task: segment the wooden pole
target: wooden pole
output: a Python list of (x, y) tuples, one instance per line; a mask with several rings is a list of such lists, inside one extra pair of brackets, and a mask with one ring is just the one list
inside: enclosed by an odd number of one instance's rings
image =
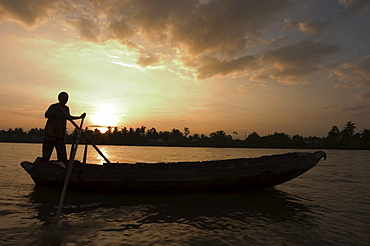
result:
[(80, 127), (78, 128), (78, 132), (76, 140), (74, 144), (73, 143), (74, 148), (71, 151), (71, 153), (68, 168), (62, 192), (58, 206), (58, 208), (55, 216), (55, 220), (59, 220), (58, 219), (61, 213), (63, 204), (64, 202), (65, 196), (67, 189), (69, 180), (72, 172), (74, 161), (75, 156), (77, 151), (78, 144), (81, 136), (82, 131), (82, 127), (84, 119), (85, 118), (82, 118)]
[[(86, 138), (85, 148), (84, 149), (83, 164), (86, 164), (87, 157), (88, 145), (89, 140), (87, 139)], [(88, 128), (86, 126), (85, 131), (86, 133), (88, 129)]]

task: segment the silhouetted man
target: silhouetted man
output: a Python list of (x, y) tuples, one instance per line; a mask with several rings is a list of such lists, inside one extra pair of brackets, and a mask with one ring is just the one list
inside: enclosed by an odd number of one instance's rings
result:
[(68, 119), (80, 119), (85, 117), (86, 113), (81, 114), (79, 117), (70, 115), (69, 107), (66, 104), (68, 100), (69, 96), (66, 92), (61, 92), (58, 96), (59, 102), (54, 104), (50, 105), (48, 109), (45, 113), (45, 118), (48, 118), (45, 128), (45, 133), (43, 143), (43, 147), (42, 152), (44, 161), (49, 161), (54, 147), (56, 148), (58, 161), (63, 161), (65, 164), (67, 160), (67, 155), (65, 141), (66, 127)]

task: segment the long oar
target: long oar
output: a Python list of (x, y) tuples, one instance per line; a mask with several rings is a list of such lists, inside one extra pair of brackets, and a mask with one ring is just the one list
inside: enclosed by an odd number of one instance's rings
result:
[(58, 208), (55, 216), (55, 220), (57, 221), (61, 213), (63, 204), (64, 202), (65, 196), (67, 189), (69, 180), (72, 172), (74, 161), (75, 156), (76, 154), (79, 141), (80, 137), (81, 137), (83, 121), (84, 121), (84, 118), (82, 118), (80, 127), (78, 128), (78, 132), (75, 144), (74, 144), (72, 150), (71, 148), (71, 153), (69, 163), (67, 172), (62, 192), (58, 206)]
[[(107, 163), (111, 163), (100, 150), (93, 142), (88, 135), (84, 132), (82, 132), (82, 133), (86, 139), (90, 141), (91, 144), (94, 148), (103, 158), (106, 162)], [(62, 110), (62, 111), (67, 117), (69, 121), (73, 124), (76, 129), (80, 130), (82, 128), (80, 127), (79, 127), (67, 113)]]

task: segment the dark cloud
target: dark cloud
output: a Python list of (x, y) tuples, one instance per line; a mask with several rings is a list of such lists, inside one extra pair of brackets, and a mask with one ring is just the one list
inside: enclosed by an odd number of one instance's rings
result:
[(46, 19), (49, 19), (49, 12), (55, 8), (57, 4), (57, 1), (53, 0), (0, 0), (0, 11), (3, 20), (11, 20), (22, 23), (28, 26), (33, 26)]
[(345, 8), (346, 11), (352, 14), (354, 14), (365, 11), (369, 11), (370, 9), (370, 1), (368, 0), (338, 0), (338, 3), (342, 4)]
[(288, 68), (300, 66), (311, 66), (318, 63), (321, 59), (336, 52), (341, 51), (341, 49), (338, 45), (319, 42), (315, 43), (311, 41), (305, 40), (292, 44), (288, 45), (273, 51), (267, 52), (264, 57), (264, 59), (272, 63), (277, 67), (283, 68)]
[(259, 31), (270, 21), (272, 17), (289, 6), (289, 1), (277, 0), (264, 0), (257, 2), (249, 0), (206, 0), (202, 1), (194, 0), (181, 1), (165, 0), (152, 1), (146, 0), (129, 1), (117, 2), (113, 11), (113, 9), (108, 13), (110, 24), (114, 29), (114, 37), (124, 42), (128, 38), (134, 34), (139, 34), (144, 41), (154, 43), (158, 46), (165, 46), (185, 48), (187, 53), (191, 55), (200, 55), (217, 53), (217, 55), (232, 58), (236, 55), (243, 55), (241, 51), (244, 51), (250, 39), (250, 36), (258, 36)]
[(79, 30), (79, 32), (81, 39), (92, 42), (98, 42), (100, 33), (100, 30), (93, 20), (84, 18), (80, 18), (80, 19), (70, 21), (70, 24), (78, 30)]
[(110, 23), (109, 28), (111, 32), (111, 36), (110, 38), (121, 40), (122, 43), (126, 43), (134, 34), (135, 36), (135, 31), (130, 27), (125, 19), (124, 19)]
[(319, 65), (323, 59), (330, 55), (332, 55), (342, 50), (338, 45), (319, 42), (315, 43), (311, 41), (305, 40), (293, 44), (287, 45), (276, 50), (268, 52), (265, 54), (262, 60), (267, 67), (272, 68), (268, 71), (271, 77), (285, 83), (301, 83), (306, 76), (320, 69)]
[[(256, 1), (234, 0), (201, 1), (193, 0), (184, 1), (162, 0), (157, 1), (139, 0), (116, 3), (116, 8), (109, 12), (110, 21), (111, 37), (124, 43), (136, 34), (140, 35), (143, 41), (140, 47), (147, 47), (155, 45), (156, 50), (161, 47), (181, 49), (185, 52), (180, 54), (188, 65), (192, 64), (186, 61), (196, 59), (201, 62), (193, 63), (198, 79), (204, 79), (219, 75), (225, 76), (229, 74), (242, 73), (250, 69), (250, 60), (255, 59), (250, 56), (245, 56), (246, 48), (253, 37), (258, 38), (258, 32), (270, 21), (272, 16), (289, 7), (289, 1), (275, 0)], [(143, 58), (139, 59), (140, 65), (145, 65), (147, 61), (153, 62), (158, 60)]]
[(185, 16), (185, 19), (177, 19), (175, 28), (172, 32), (173, 38), (187, 47), (191, 54), (199, 54), (203, 52), (220, 52), (225, 55), (228, 54), (237, 54), (240, 50), (245, 48), (247, 41), (247, 37), (253, 36), (257, 36), (260, 30), (270, 21), (272, 16), (285, 9), (288, 5), (288, 1), (273, 0), (269, 1), (264, 0), (257, 3), (254, 1), (236, 0), (232, 1), (228, 0), (222, 0), (220, 1), (204, 1), (204, 4), (198, 4), (194, 10)]
[[(174, 21), (178, 18), (181, 18), (189, 14), (194, 5), (198, 2), (194, 0), (186, 1), (158, 0), (159, 1), (137, 0), (130, 0), (126, 1), (115, 1), (114, 8), (111, 9), (106, 13), (108, 21), (114, 27), (116, 32), (120, 32), (122, 27), (124, 32), (123, 40), (127, 38), (127, 35), (140, 34), (142, 39), (152, 42), (163, 42), (170, 37), (169, 29)], [(120, 35), (116, 37), (120, 40)]]
[(198, 79), (205, 79), (219, 75), (224, 76), (228, 74), (233, 74), (240, 73), (244, 74), (254, 70), (258, 67), (256, 60), (253, 56), (245, 56), (235, 59), (219, 59), (212, 57), (204, 57), (198, 62), (200, 63), (196, 72)]

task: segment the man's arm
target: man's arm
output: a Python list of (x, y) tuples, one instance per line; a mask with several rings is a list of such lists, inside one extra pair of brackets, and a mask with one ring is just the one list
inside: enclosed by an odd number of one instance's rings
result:
[(68, 120), (72, 120), (85, 118), (86, 117), (86, 113), (81, 114), (80, 116), (74, 116), (70, 115), (70, 111), (68, 106), (64, 106), (63, 108), (61, 107), (58, 109), (60, 110), (66, 115)]
[(74, 120), (77, 119), (81, 119), (86, 117), (86, 113), (84, 113), (79, 116), (71, 116), (70, 114), (70, 118)]
[(70, 115), (70, 112), (69, 107), (66, 106), (66, 112), (67, 110), (66, 114), (68, 115), (71, 120), (72, 118), (72, 120), (85, 118), (86, 114), (87, 113), (84, 113), (79, 116), (74, 116)]

